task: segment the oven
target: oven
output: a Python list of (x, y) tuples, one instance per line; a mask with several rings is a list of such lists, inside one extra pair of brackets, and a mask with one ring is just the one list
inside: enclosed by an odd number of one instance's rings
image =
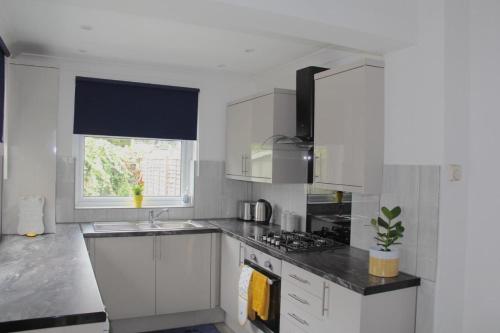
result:
[(244, 246), (244, 264), (249, 266), (263, 274), (269, 279), (270, 287), (270, 299), (268, 320), (263, 320), (256, 316), (255, 315), (255, 320), (248, 319), (252, 324), (265, 333), (279, 333), (280, 317), (281, 274), (281, 261), (249, 246)]

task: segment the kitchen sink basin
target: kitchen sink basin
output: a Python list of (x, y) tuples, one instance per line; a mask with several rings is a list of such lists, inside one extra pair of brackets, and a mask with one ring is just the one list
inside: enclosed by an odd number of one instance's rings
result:
[(191, 221), (176, 221), (159, 221), (152, 224), (149, 222), (100, 222), (93, 223), (94, 230), (97, 232), (127, 232), (150, 231), (173, 230), (186, 229), (199, 228), (203, 227), (203, 226)]

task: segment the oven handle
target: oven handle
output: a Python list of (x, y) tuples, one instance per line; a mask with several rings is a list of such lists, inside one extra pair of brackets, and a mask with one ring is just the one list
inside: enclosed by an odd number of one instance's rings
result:
[(247, 259), (245, 259), (244, 262), (244, 264), (251, 267), (256, 270), (265, 275), (268, 279), (269, 284), (272, 285), (277, 282), (281, 282), (281, 278), (279, 276), (272, 273), (259, 266)]

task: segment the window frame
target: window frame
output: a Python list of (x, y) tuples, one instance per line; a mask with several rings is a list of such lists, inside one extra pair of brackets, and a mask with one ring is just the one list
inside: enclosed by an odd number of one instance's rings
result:
[[(85, 148), (85, 137), (134, 139), (155, 140), (151, 138), (120, 137), (97, 135), (74, 135), (77, 146), (75, 161), (75, 209), (90, 208), (134, 208), (133, 196), (127, 197), (85, 197), (83, 187)], [(184, 207), (193, 207), (194, 203), (194, 151), (196, 141), (182, 140), (174, 140), (181, 141), (181, 195), (177, 197), (150, 197), (144, 196), (142, 208)], [(183, 200), (184, 191), (187, 187), (190, 201), (185, 204)], [(156, 139), (160, 141), (166, 139)]]

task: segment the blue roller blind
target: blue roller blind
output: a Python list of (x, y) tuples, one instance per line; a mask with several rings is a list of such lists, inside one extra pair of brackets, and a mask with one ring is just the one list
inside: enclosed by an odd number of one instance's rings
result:
[(110, 80), (82, 77), (76, 77), (74, 113), (74, 133), (78, 134), (168, 139), (189, 140), (197, 140), (198, 97), (199, 89), (121, 81)]

